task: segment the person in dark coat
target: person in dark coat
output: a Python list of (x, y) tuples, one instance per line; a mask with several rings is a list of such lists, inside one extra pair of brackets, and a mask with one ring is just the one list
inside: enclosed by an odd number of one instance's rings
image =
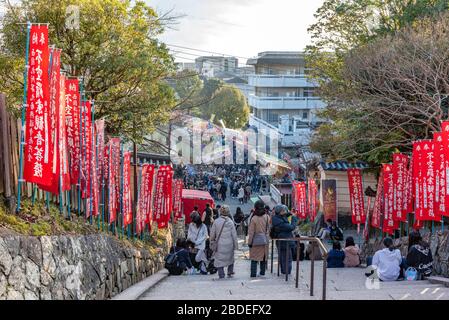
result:
[(330, 268), (344, 268), (344, 262), (345, 254), (343, 250), (341, 250), (341, 246), (340, 242), (336, 241), (334, 241), (332, 250), (330, 250), (327, 259), (327, 267)]
[[(273, 230), (274, 238), (280, 239), (293, 238), (293, 232), (297, 225), (298, 221), (297, 217), (293, 216), (285, 205), (278, 205), (274, 208), (275, 214), (272, 219), (272, 226)], [(276, 241), (276, 244), (280, 261), (280, 265), (282, 274), (291, 273), (292, 267), (292, 249), (296, 248), (296, 241)], [(289, 217), (291, 217), (291, 221), (289, 221)]]
[(202, 220), (203, 222), (206, 226), (208, 230), (209, 235), (210, 233), (210, 229), (212, 225), (214, 220), (213, 217), (213, 211), (209, 203), (206, 203), (206, 207), (204, 213), (203, 211)]
[(190, 256), (188, 249), (187, 241), (184, 239), (178, 239), (176, 243), (176, 246), (171, 248), (170, 253), (175, 253), (177, 257), (178, 265), (178, 267), (176, 267), (168, 269), (170, 275), (180, 275), (185, 271), (193, 268), (193, 265), (191, 261)]
[(406, 263), (407, 267), (411, 267), (415, 268), (418, 272), (418, 279), (420, 280), (424, 279), (432, 274), (433, 268), (433, 259), (431, 251), (428, 244), (423, 241), (419, 231), (412, 231), (409, 236), (409, 250), (406, 259)]

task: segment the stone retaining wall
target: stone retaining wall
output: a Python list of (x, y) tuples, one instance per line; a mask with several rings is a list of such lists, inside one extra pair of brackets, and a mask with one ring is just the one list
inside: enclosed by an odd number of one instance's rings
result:
[(41, 299), (74, 300), (108, 299), (148, 276), (153, 274), (163, 268), (164, 258), (171, 244), (171, 237), (157, 253), (151, 254), (147, 249), (138, 249), (126, 246), (115, 237), (97, 234), (85, 236), (47, 236), (39, 237), (17, 236), (6, 236), (0, 239), (0, 300)]
[[(423, 236), (423, 239), (429, 243), (432, 253), (434, 260), (434, 275), (440, 275), (449, 278), (449, 269), (448, 265), (449, 253), (449, 244), (448, 240), (449, 236), (449, 231), (445, 231), (444, 233), (438, 232), (431, 236), (431, 234), (429, 233)], [(373, 242), (363, 246), (361, 255), (362, 261), (365, 261), (366, 256), (373, 256), (376, 251), (384, 248), (381, 239), (378, 239)], [(400, 249), (402, 256), (406, 257), (408, 250), (408, 237), (394, 239), (394, 243), (397, 248)]]

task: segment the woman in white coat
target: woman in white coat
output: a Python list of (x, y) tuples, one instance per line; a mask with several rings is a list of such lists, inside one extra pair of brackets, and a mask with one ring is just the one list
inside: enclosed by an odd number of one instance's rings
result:
[(206, 245), (206, 241), (208, 237), (208, 231), (206, 225), (202, 221), (201, 216), (197, 213), (192, 215), (192, 221), (189, 226), (187, 240), (191, 241), (194, 245), (194, 251), (196, 254), (195, 261), (200, 263), (200, 273), (206, 276), (207, 272), (207, 266), (208, 260), (205, 251)]
[(225, 276), (224, 268), (227, 267), (227, 276), (231, 278), (234, 273), (234, 251), (238, 249), (238, 239), (234, 223), (230, 217), (231, 216), (229, 207), (225, 205), (220, 208), (220, 216), (213, 224), (210, 235), (211, 247), (214, 252), (214, 265), (218, 270), (219, 279), (223, 279)]

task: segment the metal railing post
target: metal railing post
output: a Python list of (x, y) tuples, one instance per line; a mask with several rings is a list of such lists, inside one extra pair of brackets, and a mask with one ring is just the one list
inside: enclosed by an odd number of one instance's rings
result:
[(326, 293), (327, 271), (327, 258), (326, 254), (323, 258), (323, 285), (322, 300), (326, 300)]
[(277, 270), (277, 275), (279, 278), (280, 274), (280, 258), (281, 254), (280, 253), (280, 249), (279, 240), (276, 240), (277, 247), (278, 253), (278, 257), (277, 261), (278, 259)]
[(300, 287), (299, 286), (299, 269), (300, 251), (300, 240), (297, 240), (296, 257), (296, 288)]
[(313, 296), (314, 294), (314, 273), (315, 251), (315, 246), (313, 242), (312, 241), (311, 264), (311, 279), (310, 292), (310, 296)]
[(291, 253), (291, 248), (289, 246), (289, 241), (286, 241), (286, 249), (285, 253), (286, 253), (284, 269), (285, 273), (285, 281), (288, 281), (289, 265), (289, 257)]

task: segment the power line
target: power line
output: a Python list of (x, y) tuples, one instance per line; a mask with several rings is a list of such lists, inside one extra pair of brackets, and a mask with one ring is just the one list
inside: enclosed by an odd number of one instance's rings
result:
[[(192, 53), (180, 50), (175, 50), (170, 48), (169, 47), (170, 51), (177, 53), (176, 54), (180, 53), (186, 55), (197, 57), (203, 57), (205, 56), (197, 53)], [(285, 68), (273, 66), (269, 66), (268, 69), (282, 71), (280, 72), (285, 72), (286, 70)], [(203, 50), (180, 46), (176, 46), (176, 47), (185, 48), (188, 50), (195, 50), (201, 52), (207, 52), (211, 53), (211, 52)], [(246, 63), (246, 64), (238, 62), (237, 65), (239, 67), (255, 67)], [(218, 62), (210, 61), (207, 62), (215, 66), (222, 66)], [(196, 60), (191, 58), (178, 56), (181, 59), (183, 59), (196, 62)], [(220, 55), (224, 57), (226, 55), (224, 54), (220, 54)], [(280, 73), (277, 75), (284, 75), (282, 74), (284, 73)], [(215, 52), (215, 54), (219, 54), (219, 53)], [(303, 68), (306, 68), (305, 64)], [(294, 73), (298, 76), (299, 74)], [(173, 45), (168, 45), (171, 46), (175, 46)], [(286, 75), (290, 75), (288, 74), (283, 74)]]
[(251, 59), (251, 58), (234, 55), (229, 54), (221, 53), (210, 51), (198, 49), (193, 48), (189, 47), (176, 45), (168, 44), (166, 43), (167, 46), (169, 46), (177, 48), (186, 49), (188, 50), (202, 52), (212, 54), (216, 54), (222, 56), (234, 57), (249, 60), (247, 59)]
[[(186, 57), (180, 56), (180, 54), (185, 55), (187, 55), (195, 57), (203, 57), (200, 55), (194, 54), (182, 51), (171, 50), (174, 54), (172, 55), (179, 58), (196, 62), (196, 59), (194, 59), (190, 57)], [(219, 62), (215, 61), (209, 61), (207, 62), (216, 66), (221, 66), (223, 65)], [(250, 67), (252, 66), (242, 63), (237, 63), (237, 67)]]

